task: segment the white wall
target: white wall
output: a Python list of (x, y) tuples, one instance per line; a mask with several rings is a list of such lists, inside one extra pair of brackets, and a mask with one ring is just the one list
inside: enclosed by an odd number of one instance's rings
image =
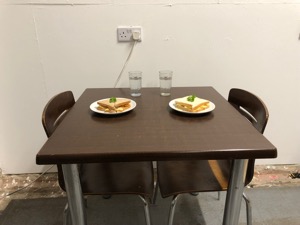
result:
[(259, 160), (258, 163), (284, 164), (300, 163), (300, 134), (298, 120), (300, 113), (300, 43), (299, 39), (300, 27), (300, 0), (242, 0), (238, 1), (226, 0), (67, 0), (10, 0), (0, 1), (0, 73), (1, 77), (0, 90), (1, 109), (0, 114), (0, 166), (4, 173), (22, 173), (42, 171), (45, 167), (35, 165), (35, 155), (46, 140), (41, 121), (42, 110), (48, 99), (58, 92), (71, 89), (77, 99), (86, 87), (112, 87), (128, 55), (131, 45), (127, 43), (116, 43), (116, 28), (120, 25), (139, 25), (143, 27), (144, 35), (143, 41), (137, 44), (131, 59), (118, 86), (128, 87), (127, 70), (143, 70), (143, 86), (158, 86), (158, 69), (170, 69), (174, 71), (174, 86), (208, 85), (213, 86), (226, 98), (230, 88), (235, 87), (245, 88), (259, 95), (267, 103), (270, 113), (270, 120), (264, 135), (278, 148), (278, 158), (270, 160)]

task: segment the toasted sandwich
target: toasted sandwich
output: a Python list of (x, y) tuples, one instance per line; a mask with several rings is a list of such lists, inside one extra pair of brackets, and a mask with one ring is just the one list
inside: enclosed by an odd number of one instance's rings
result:
[(115, 104), (114, 102), (110, 102), (110, 99), (105, 99), (107, 100), (102, 100), (97, 102), (98, 104), (99, 105), (103, 107), (103, 108), (107, 108), (111, 110), (115, 110)]
[(175, 107), (184, 111), (191, 112), (199, 112), (204, 110), (208, 108), (209, 106), (209, 101), (204, 99), (199, 98), (193, 95), (191, 96), (186, 96), (181, 98), (175, 99)]
[(117, 100), (114, 104), (115, 108), (122, 107), (126, 106), (126, 105), (130, 104), (131, 101), (129, 100), (131, 99), (117, 98)]
[(121, 112), (129, 108), (130, 106), (130, 99), (120, 98), (112, 98), (103, 100), (97, 102), (99, 106), (98, 109), (102, 111), (109, 112)]

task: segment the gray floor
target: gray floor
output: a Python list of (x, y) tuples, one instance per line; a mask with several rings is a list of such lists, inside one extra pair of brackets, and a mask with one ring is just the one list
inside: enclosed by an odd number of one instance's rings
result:
[[(300, 207), (300, 201), (297, 201), (297, 196), (300, 196), (300, 187), (273, 187), (271, 188), (264, 188), (248, 189), (245, 191), (252, 202), (253, 210), (253, 225), (300, 225), (300, 215), (299, 211)], [(178, 201), (176, 212), (174, 219), (174, 225), (215, 225), (222, 224), (224, 206), (226, 193), (222, 192), (220, 200), (217, 200), (217, 193), (201, 193), (196, 197), (186, 194), (182, 195)], [(167, 224), (167, 219), (169, 207), (171, 199), (163, 199), (159, 198), (156, 206), (151, 206), (151, 212), (156, 214), (152, 214), (153, 223), (158, 225)], [(245, 205), (243, 201), (240, 218), (240, 225), (246, 224), (246, 214)], [(115, 223), (119, 225), (123, 223)]]
[[(253, 225), (300, 225), (300, 215), (299, 211), (300, 207), (300, 202), (297, 198), (297, 196), (300, 196), (300, 186), (298, 187), (276, 187), (264, 188), (246, 189), (245, 192), (251, 200), (253, 212)], [(202, 212), (205, 218), (205, 225), (213, 225), (222, 224), (222, 218), (224, 206), (225, 194), (226, 193), (222, 193), (222, 197), (221, 201), (215, 201), (215, 193), (206, 193), (200, 195), (197, 199)], [(243, 202), (241, 210), (240, 219), (240, 225), (246, 224), (246, 210), (244, 202)], [(221, 214), (211, 212), (222, 212)]]
[[(275, 187), (265, 188), (261, 188), (247, 189), (246, 192), (252, 201), (253, 209), (253, 225), (300, 225), (300, 212), (299, 214), (300, 203), (297, 199), (300, 194), (300, 187)], [(145, 224), (142, 203), (138, 197), (134, 196), (114, 196), (110, 199), (106, 200), (98, 196), (88, 197), (88, 224), (93, 225), (140, 225)], [(37, 225), (55, 225), (62, 224), (62, 211), (67, 199), (61, 198), (35, 199), (30, 199), (24, 200), (18, 199), (11, 202), (0, 218), (0, 225), (20, 224)], [(196, 197), (186, 194), (182, 195), (178, 201), (174, 221), (174, 225), (221, 225), (222, 221), (225, 197), (225, 193), (221, 193), (221, 200), (217, 201), (217, 193), (201, 193)], [(156, 205), (151, 205), (150, 210), (152, 221), (152, 225), (162, 225), (167, 224), (167, 219), (169, 207), (171, 199), (163, 199), (159, 197)], [(246, 225), (244, 202), (241, 210), (240, 225)]]
[[(25, 189), (21, 189), (28, 185), (40, 175), (38, 174), (4, 175), (0, 173), (0, 225), (16, 225), (20, 224), (35, 225), (57, 225), (62, 224), (62, 211), (66, 201), (65, 194), (58, 186), (56, 173), (47, 173)], [(300, 171), (300, 165), (263, 165), (256, 166), (255, 175), (249, 187), (244, 190), (252, 200), (253, 210), (253, 225), (300, 225), (300, 212), (299, 214), (300, 202), (298, 199), (300, 195), (300, 179), (291, 179), (290, 173)], [(88, 215), (89, 225), (115, 225), (119, 224), (126, 225), (140, 225), (144, 224), (143, 208), (140, 199), (134, 196), (115, 196), (111, 199), (105, 200), (100, 197), (88, 197)], [(222, 193), (220, 202), (217, 199), (217, 193), (202, 193), (196, 197), (186, 194), (181, 196), (178, 201), (178, 206), (176, 210), (174, 225), (221, 225), (222, 221), (225, 198), (225, 193)], [(157, 205), (152, 205), (150, 209), (151, 210), (153, 225), (164, 225), (167, 221), (169, 206), (171, 199), (164, 199), (158, 198)], [(245, 205), (243, 201), (241, 212), (240, 221), (240, 225), (246, 225), (245, 212)], [(5, 197), (8, 193), (15, 193), (12, 195)], [(11, 214), (7, 217), (4, 215)]]

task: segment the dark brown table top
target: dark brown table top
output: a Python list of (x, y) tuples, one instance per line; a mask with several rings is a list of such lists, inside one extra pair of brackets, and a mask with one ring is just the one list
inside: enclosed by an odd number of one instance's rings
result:
[[(37, 164), (49, 164), (115, 161), (147, 161), (186, 159), (234, 159), (257, 158), (275, 158), (277, 154), (277, 149), (242, 116), (212, 87), (176, 87), (172, 89), (171, 96), (163, 97), (159, 96), (159, 88), (142, 88), (142, 96), (136, 98), (131, 97), (127, 88), (106, 88), (86, 89), (60, 125), (37, 154), (36, 159)], [(172, 99), (192, 94), (210, 100), (216, 105), (215, 110), (207, 114), (195, 115), (184, 114), (171, 109), (168, 104)], [(129, 112), (115, 116), (98, 114), (90, 110), (90, 104), (100, 99), (112, 97), (112, 96), (129, 98), (134, 100), (137, 104), (136, 108)]]

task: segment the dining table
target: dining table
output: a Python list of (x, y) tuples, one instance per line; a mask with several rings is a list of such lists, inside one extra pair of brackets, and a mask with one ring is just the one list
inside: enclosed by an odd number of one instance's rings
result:
[[(170, 96), (160, 96), (160, 91), (158, 87), (146, 87), (141, 89), (141, 97), (131, 97), (129, 88), (86, 88), (52, 135), (39, 150), (36, 156), (37, 165), (62, 164), (67, 196), (73, 225), (86, 225), (87, 221), (77, 165), (85, 163), (120, 162), (179, 160), (200, 159), (198, 160), (229, 159), (233, 161), (223, 217), (223, 225), (238, 225), (239, 217), (244, 186), (245, 168), (247, 164), (247, 159), (277, 158), (277, 149), (264, 135), (259, 132), (213, 87), (172, 87)], [(209, 100), (211, 104), (209, 109), (203, 112), (189, 113), (176, 108), (174, 104), (174, 99), (192, 95)], [(127, 98), (131, 100), (131, 106), (126, 112), (112, 113), (99, 111), (95, 105), (100, 100), (113, 97), (120, 98)]]

